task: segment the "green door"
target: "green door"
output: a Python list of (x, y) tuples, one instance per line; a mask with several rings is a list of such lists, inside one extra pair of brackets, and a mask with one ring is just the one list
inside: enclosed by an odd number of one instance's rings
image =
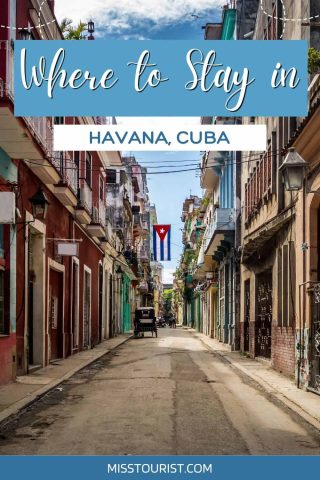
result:
[(128, 332), (132, 329), (131, 320), (131, 315), (130, 294), (131, 279), (125, 274), (123, 276), (123, 331), (124, 333)]

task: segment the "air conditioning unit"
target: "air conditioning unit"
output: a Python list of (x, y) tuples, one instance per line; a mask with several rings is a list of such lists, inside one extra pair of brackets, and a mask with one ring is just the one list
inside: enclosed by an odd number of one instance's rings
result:
[(11, 224), (15, 223), (15, 193), (11, 192), (0, 192), (0, 224)]

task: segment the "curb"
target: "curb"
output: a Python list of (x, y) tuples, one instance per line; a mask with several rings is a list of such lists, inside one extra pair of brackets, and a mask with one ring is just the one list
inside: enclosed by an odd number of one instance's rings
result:
[(216, 350), (211, 346), (195, 332), (191, 329), (187, 329), (197, 338), (210, 350), (220, 357), (224, 361), (228, 363), (255, 382), (261, 388), (271, 397), (279, 402), (284, 406), (299, 416), (310, 425), (316, 429), (320, 431), (320, 421), (305, 410), (298, 404), (292, 400), (282, 393), (278, 392), (271, 384), (263, 380), (234, 361), (228, 357), (228, 352), (223, 353)]
[(133, 336), (131, 335), (122, 340), (115, 346), (105, 351), (99, 352), (96, 357), (89, 360), (80, 366), (75, 367), (66, 373), (61, 377), (53, 381), (11, 405), (11, 406), (5, 409), (0, 412), (0, 429), (2, 424), (7, 421), (11, 417), (18, 414), (18, 413), (35, 402), (47, 393), (55, 388), (60, 384), (67, 380), (75, 374), (84, 368), (90, 365), (103, 356), (109, 353), (125, 343)]

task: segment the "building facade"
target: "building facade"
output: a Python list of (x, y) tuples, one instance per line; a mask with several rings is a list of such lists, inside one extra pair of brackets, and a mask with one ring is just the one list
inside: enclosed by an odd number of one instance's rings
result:
[[(242, 234), (241, 269), (241, 350), (249, 352), (252, 357), (260, 357), (270, 362), (273, 367), (279, 371), (293, 377), (296, 372), (296, 329), (297, 325), (296, 272), (297, 238), (295, 202), (290, 192), (286, 192), (279, 169), (283, 161), (288, 141), (302, 120), (294, 118), (243, 118), (245, 124), (267, 123), (268, 141), (267, 152), (250, 152), (243, 154), (241, 175), (242, 195), (242, 221), (241, 230)], [(279, 1), (266, 3), (266, 9), (272, 13), (267, 17), (257, 4), (253, 29), (246, 35), (240, 23), (239, 28), (247, 39), (261, 40), (304, 39), (312, 43), (315, 38), (311, 27), (300, 22), (286, 22), (285, 27), (281, 19), (283, 15), (283, 2)], [(312, 2), (300, 1), (285, 5), (288, 18), (300, 18), (309, 17)]]
[[(133, 159), (124, 159), (119, 152), (58, 152), (53, 150), (53, 128), (55, 124), (103, 124), (116, 122), (113, 118), (97, 117), (66, 118), (60, 117), (14, 117), (13, 65), (13, 40), (20, 38), (32, 40), (51, 39), (64, 39), (54, 14), (54, 1), (42, 2), (38, 0), (0, 0), (0, 238), (0, 359), (1, 365), (0, 384), (13, 380), (17, 375), (24, 375), (57, 360), (93, 347), (102, 341), (120, 333), (129, 332), (132, 328), (134, 310), (137, 305), (147, 304), (153, 297), (152, 273), (150, 266), (150, 237), (149, 204), (145, 169)], [(38, 29), (40, 11), (40, 23), (45, 25)]]

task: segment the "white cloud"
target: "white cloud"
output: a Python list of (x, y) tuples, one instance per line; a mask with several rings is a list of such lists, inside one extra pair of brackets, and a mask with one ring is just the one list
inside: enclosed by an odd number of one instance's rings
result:
[(173, 283), (173, 274), (175, 271), (175, 269), (166, 269), (166, 267), (163, 271), (162, 281), (164, 284)]
[(151, 126), (166, 125), (166, 126), (171, 125), (175, 125), (179, 124), (183, 126), (190, 125), (200, 125), (200, 117), (116, 117), (117, 124), (122, 125), (127, 125), (144, 126), (150, 128)]
[(55, 6), (56, 14), (59, 20), (65, 17), (71, 18), (75, 23), (81, 20), (85, 22), (91, 18), (95, 21), (98, 28), (103, 25), (106, 32), (116, 32), (128, 31), (133, 25), (137, 26), (142, 25), (146, 27), (152, 28), (176, 22), (187, 21), (193, 22), (195, 18), (191, 14), (197, 14), (201, 19), (205, 11), (221, 6), (221, 0), (198, 0), (195, 5), (194, 0), (149, 0), (145, 2), (137, 0), (90, 0), (90, 3), (86, 0), (55, 0)]

